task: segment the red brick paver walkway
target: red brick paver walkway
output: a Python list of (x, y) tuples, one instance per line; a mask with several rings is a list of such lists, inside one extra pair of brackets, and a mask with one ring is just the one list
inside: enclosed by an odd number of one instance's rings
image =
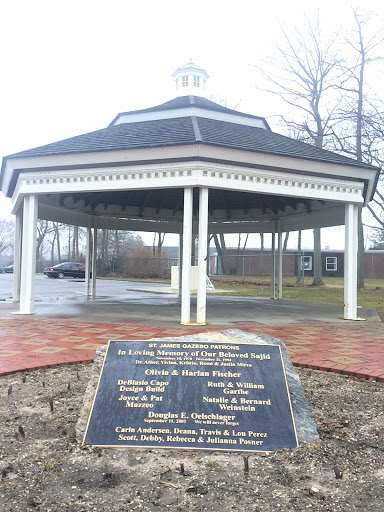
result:
[[(218, 329), (199, 327), (158, 327), (148, 326), (132, 321), (124, 323), (104, 323), (82, 322), (60, 317), (52, 319), (11, 318), (0, 319), (0, 376), (19, 371), (26, 371), (64, 364), (92, 361), (96, 348), (111, 339), (132, 340), (145, 340), (151, 338), (180, 336)], [(335, 324), (324, 322), (315, 322), (311, 324), (268, 326), (254, 322), (237, 322), (235, 327), (252, 333), (280, 338), (285, 342), (292, 364), (299, 366), (341, 373), (384, 381), (384, 324), (353, 323)]]

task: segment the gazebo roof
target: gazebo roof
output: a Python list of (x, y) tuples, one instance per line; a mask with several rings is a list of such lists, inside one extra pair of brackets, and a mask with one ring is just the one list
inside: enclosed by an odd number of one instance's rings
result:
[[(237, 112), (200, 97), (187, 96), (178, 98), (152, 108), (119, 114), (107, 128), (102, 129), (10, 155), (6, 158), (30, 157), (124, 150), (198, 144), (209, 145), (268, 154), (371, 169), (372, 166), (276, 133), (271, 131), (264, 118)], [(176, 113), (190, 109), (185, 114), (180, 118)], [(171, 113), (171, 117), (164, 117), (164, 113)], [(248, 125), (249, 121), (258, 125)], [(231, 120), (226, 119), (227, 113)]]
[(126, 115), (134, 115), (144, 113), (178, 110), (193, 107), (210, 111), (219, 112), (244, 117), (258, 119), (266, 123), (266, 120), (262, 117), (249, 114), (230, 109), (205, 98), (199, 96), (187, 95), (178, 97), (159, 105), (143, 109), (121, 113), (118, 114), (111, 124), (115, 124), (116, 120), (121, 116)]

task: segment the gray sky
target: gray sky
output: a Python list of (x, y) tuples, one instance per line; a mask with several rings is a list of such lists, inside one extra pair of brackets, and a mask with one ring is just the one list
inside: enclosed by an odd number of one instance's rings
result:
[[(172, 72), (191, 58), (199, 65), (205, 68), (211, 77), (209, 83), (212, 93), (226, 98), (228, 107), (269, 118), (280, 111), (281, 105), (267, 98), (254, 87), (258, 80), (257, 71), (253, 65), (270, 56), (281, 26), (288, 29), (301, 24), (305, 12), (314, 18), (319, 11), (322, 26), (331, 31), (349, 22), (351, 2), (343, 0), (301, 0), (262, 2), (258, 0), (221, 1), (145, 0), (138, 2), (127, 0), (100, 1), (96, 0), (34, 0), (1, 2), (0, 11), (2, 26), (0, 32), (2, 82), (0, 92), (0, 156), (6, 155), (105, 127), (119, 112), (154, 106), (176, 96), (171, 76)], [(362, 0), (353, 3), (365, 11), (370, 10), (384, 16), (383, 2), (378, 0)], [(9, 203), (0, 193), (0, 217), (9, 214)]]

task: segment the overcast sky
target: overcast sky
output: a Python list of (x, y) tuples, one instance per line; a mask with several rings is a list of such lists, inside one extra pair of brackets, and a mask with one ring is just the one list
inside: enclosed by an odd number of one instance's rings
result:
[[(1, 3), (0, 53), (2, 76), (0, 95), (0, 157), (9, 154), (106, 127), (119, 112), (154, 106), (176, 96), (171, 74), (190, 59), (208, 71), (210, 89), (213, 94), (227, 98), (227, 107), (270, 118), (281, 110), (281, 105), (269, 100), (254, 87), (259, 82), (255, 65), (272, 54), (275, 41), (283, 27), (288, 30), (302, 23), (304, 12), (314, 17), (319, 13), (323, 27), (331, 31), (345, 25), (351, 15), (351, 4), (384, 16), (383, 0), (363, 0), (355, 2), (340, 0), (301, 0), (262, 2), (258, 0), (233, 1), (199, 0), (192, 1), (174, 0), (151, 1), (109, 0), (25, 1), (14, 0)], [(9, 202), (0, 195), (0, 216), (9, 213)]]

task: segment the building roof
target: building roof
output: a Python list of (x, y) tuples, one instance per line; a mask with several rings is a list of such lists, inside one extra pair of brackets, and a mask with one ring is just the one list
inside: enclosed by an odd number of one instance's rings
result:
[(144, 109), (119, 113), (110, 124), (110, 126), (114, 125), (121, 116), (132, 116), (140, 114), (179, 110), (193, 107), (204, 110), (214, 112), (233, 115), (239, 117), (264, 121), (263, 122), (269, 130), (269, 127), (265, 118), (245, 113), (228, 108), (218, 104), (201, 96), (188, 95), (186, 96), (181, 96), (159, 105)]
[[(181, 145), (202, 144), (287, 157), (299, 158), (322, 162), (372, 169), (370, 165), (352, 159), (273, 132), (266, 129), (197, 116), (148, 120), (118, 124), (99, 130), (10, 155), (5, 158), (33, 157), (133, 149), (176, 146)], [(189, 97), (182, 97), (145, 111), (148, 112), (166, 108), (170, 109), (181, 108), (191, 101), (206, 108), (224, 111), (230, 110), (203, 98)]]

